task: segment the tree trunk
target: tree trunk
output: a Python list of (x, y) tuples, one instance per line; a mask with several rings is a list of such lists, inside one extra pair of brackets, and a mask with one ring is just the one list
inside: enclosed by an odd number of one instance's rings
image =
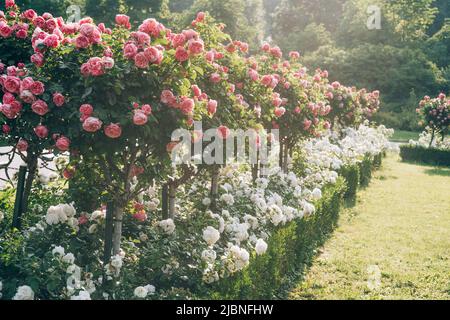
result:
[(31, 155), (29, 159), (29, 161), (27, 161), (28, 170), (22, 201), (22, 213), (25, 214), (28, 210), (28, 202), (32, 187), (36, 175), (38, 163), (38, 157), (35, 155)]
[(286, 143), (285, 148), (283, 154), (283, 164), (282, 169), (284, 173), (287, 173), (288, 169), (288, 162), (289, 152), (287, 144)]
[(176, 186), (173, 184), (169, 184), (169, 192), (168, 215), (170, 219), (174, 219), (175, 215), (176, 194)]
[(258, 178), (259, 174), (258, 176), (259, 170), (259, 166), (258, 164), (254, 164), (253, 166), (252, 164), (252, 177), (253, 183), (255, 183), (257, 178)]
[(429, 146), (430, 149), (431, 147), (435, 137), (435, 129), (432, 129), (432, 134)]
[(113, 254), (115, 255), (119, 254), (120, 250), (121, 243), (122, 229), (122, 223), (124, 208), (120, 205), (116, 204), (114, 212), (114, 221), (113, 242)]
[(164, 184), (162, 188), (162, 217), (164, 220), (169, 218), (169, 214), (168, 195), (168, 184)]

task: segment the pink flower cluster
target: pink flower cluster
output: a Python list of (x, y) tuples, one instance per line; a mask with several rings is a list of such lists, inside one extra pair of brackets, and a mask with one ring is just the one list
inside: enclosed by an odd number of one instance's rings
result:
[(102, 58), (98, 57), (93, 57), (89, 59), (86, 63), (82, 64), (81, 68), (80, 69), (81, 74), (86, 77), (89, 76), (93, 76), (95, 77), (100, 76), (106, 73), (106, 71), (113, 68), (115, 63), (113, 58), (109, 56), (103, 56)]

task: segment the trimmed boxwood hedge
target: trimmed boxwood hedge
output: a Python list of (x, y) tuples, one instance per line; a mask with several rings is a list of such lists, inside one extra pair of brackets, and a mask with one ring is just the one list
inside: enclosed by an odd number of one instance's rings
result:
[(409, 162), (414, 162), (428, 164), (433, 165), (446, 166), (450, 167), (450, 150), (446, 150), (434, 148), (427, 148), (422, 146), (402, 145), (400, 148), (400, 154), (402, 161)]
[(292, 222), (273, 233), (268, 242), (268, 250), (265, 255), (252, 257), (249, 267), (230, 278), (228, 278), (211, 285), (201, 296), (212, 299), (263, 299), (284, 298), (288, 288), (298, 279), (310, 265), (319, 247), (321, 247), (336, 227), (342, 205), (345, 198), (356, 198), (356, 193), (361, 181), (370, 182), (372, 170), (380, 167), (383, 155), (381, 154), (373, 160), (367, 156), (362, 163), (342, 168), (341, 175), (336, 184), (326, 186), (323, 191), (323, 197), (316, 205), (316, 214)]

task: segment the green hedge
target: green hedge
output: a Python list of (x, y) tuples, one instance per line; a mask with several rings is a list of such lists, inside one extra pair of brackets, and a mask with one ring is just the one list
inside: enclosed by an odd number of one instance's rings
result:
[(402, 145), (400, 148), (400, 155), (403, 161), (410, 162), (415, 162), (434, 165), (446, 166), (450, 167), (450, 150), (446, 150), (433, 148), (428, 148), (421, 146)]
[(348, 166), (341, 169), (341, 175), (336, 184), (327, 186), (323, 191), (323, 197), (316, 205), (316, 212), (311, 216), (291, 222), (271, 235), (267, 253), (262, 256), (253, 256), (248, 268), (232, 277), (223, 280), (211, 286), (203, 298), (218, 299), (265, 299), (284, 298), (287, 290), (310, 265), (319, 247), (321, 247), (337, 225), (341, 207), (345, 198), (356, 198), (356, 193), (361, 181), (368, 183), (372, 176), (372, 170), (378, 168), (381, 164), (383, 153), (373, 160), (369, 157), (365, 158), (363, 162), (358, 165)]

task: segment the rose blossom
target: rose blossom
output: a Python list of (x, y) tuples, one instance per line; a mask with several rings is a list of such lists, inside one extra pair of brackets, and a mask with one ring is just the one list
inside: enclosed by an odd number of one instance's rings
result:
[(89, 104), (84, 104), (80, 106), (79, 110), (82, 115), (91, 116), (93, 112), (93, 107)]
[(36, 53), (32, 55), (30, 59), (32, 60), (30, 61), (38, 67), (41, 67), (43, 65), (44, 61), (44, 56), (40, 53)]
[(36, 82), (33, 82), (30, 89), (33, 94), (36, 95), (41, 95), (45, 92), (45, 88), (43, 83), (39, 81), (34, 81)]
[(128, 59), (134, 59), (138, 51), (138, 47), (134, 44), (132, 43), (128, 43), (126, 44), (125, 44), (123, 52), (124, 52), (124, 56)]
[(220, 82), (221, 80), (221, 76), (217, 73), (213, 73), (212, 75), (211, 73), (210, 80), (211, 82), (216, 83)]
[(12, 76), (8, 76), (4, 82), (3, 85), (5, 89), (11, 93), (18, 93), (20, 89), (21, 82), (19, 78)]
[(110, 138), (115, 139), (120, 137), (122, 133), (122, 130), (119, 124), (116, 124), (112, 123), (110, 124), (104, 128), (105, 135), (109, 137)]
[(193, 55), (197, 55), (203, 52), (204, 48), (204, 44), (202, 40), (190, 40), (188, 44), (189, 52)]
[(7, 134), (11, 132), (11, 129), (9, 125), (5, 124), (3, 125), (2, 126), (2, 130), (4, 134)]
[(35, 128), (34, 127), (34, 131), (36, 135), (37, 136), (42, 139), (47, 137), (49, 132), (49, 131), (46, 126), (40, 125)]
[(207, 105), (207, 108), (208, 112), (212, 115), (216, 113), (217, 109), (218, 102), (215, 100), (211, 99), (211, 101), (210, 99)]
[(118, 25), (123, 27), (127, 29), (130, 29), (131, 27), (130, 21), (130, 17), (126, 15), (122, 14), (118, 14), (117, 16), (116, 14), (115, 20)]
[(148, 104), (146, 104), (141, 107), (142, 113), (143, 111), (146, 115), (150, 115), (152, 112), (152, 107)]
[(99, 131), (102, 126), (102, 121), (97, 118), (93, 117), (89, 117), (84, 121), (82, 126), (85, 131), (93, 133)]
[(46, 102), (42, 100), (36, 100), (32, 105), (32, 111), (41, 116), (43, 116), (50, 111)]
[(65, 101), (65, 97), (60, 93), (54, 93), (53, 96), (53, 103), (58, 107), (60, 107), (64, 105)]
[(183, 113), (187, 115), (187, 114), (191, 114), (193, 112), (195, 105), (195, 103), (193, 99), (187, 98), (183, 100), (180, 105), (180, 108)]
[(143, 69), (147, 68), (149, 64), (147, 57), (144, 52), (141, 52), (135, 55), (134, 59), (136, 67)]
[(70, 145), (70, 141), (67, 137), (63, 136), (60, 136), (57, 140), (55, 146), (61, 151), (67, 151), (69, 149)]
[(217, 129), (217, 133), (221, 139), (227, 139), (229, 137), (231, 132), (230, 132), (229, 128), (223, 125)]
[(140, 126), (144, 125), (148, 122), (148, 118), (146, 114), (145, 113), (141, 111), (136, 111), (133, 117), (133, 123), (136, 125)]
[(169, 90), (163, 90), (161, 94), (161, 102), (165, 104), (171, 105), (171, 106), (175, 104), (176, 102), (176, 98), (173, 93)]
[(24, 139), (21, 138), (18, 142), (16, 146), (17, 148), (20, 152), (25, 152), (28, 148), (28, 142)]
[(189, 54), (184, 48), (180, 46), (181, 47), (177, 47), (175, 55), (176, 60), (180, 62), (183, 62), (189, 59)]

